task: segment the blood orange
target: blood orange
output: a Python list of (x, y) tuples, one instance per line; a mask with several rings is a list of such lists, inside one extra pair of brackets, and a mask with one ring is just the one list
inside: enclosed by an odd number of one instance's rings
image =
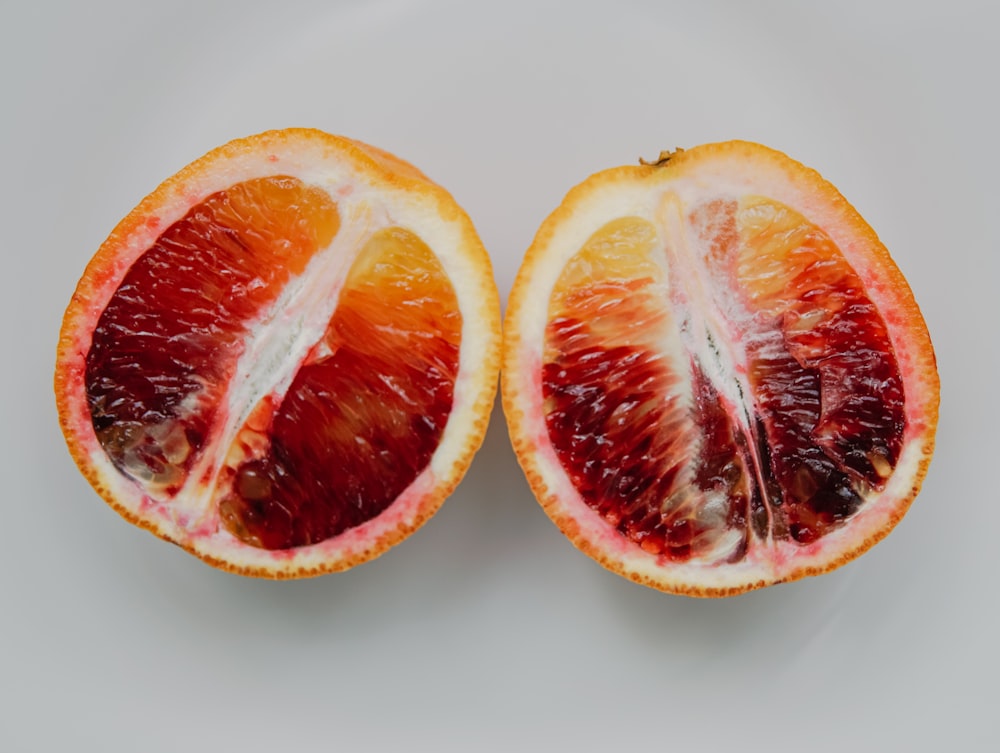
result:
[(499, 359), (499, 304), (488, 258), (468, 218), (449, 195), (408, 164), (376, 148), (316, 131), (289, 129), (237, 140), (210, 153), (165, 182), (120, 223), (92, 259), (66, 312), (58, 349), (55, 385), (60, 420), (71, 454), (97, 491), (124, 517), (224, 569), (251, 575), (293, 578), (343, 569), (369, 559), (405, 537), (430, 517), (464, 474), (483, 437), (495, 390)]
[(901, 519), (919, 489), (933, 450), (938, 404), (938, 380), (929, 335), (908, 286), (876, 235), (830, 183), (784, 155), (755, 144), (732, 141), (662, 156), (656, 163), (604, 171), (574, 188), (541, 228), (514, 283), (505, 324), (504, 407), (517, 456), (545, 511), (576, 545), (605, 566), (638, 582), (671, 592), (708, 596), (727, 595), (828, 571), (867, 550)]

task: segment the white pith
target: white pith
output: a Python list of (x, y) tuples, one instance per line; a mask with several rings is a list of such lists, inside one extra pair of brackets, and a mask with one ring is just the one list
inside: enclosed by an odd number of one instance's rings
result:
[[(330, 246), (315, 253), (304, 273), (290, 281), (276, 301), (252, 325), (216, 427), (179, 493), (168, 495), (122, 474), (111, 462), (94, 436), (86, 406), (82, 365), (90, 346), (90, 331), (77, 331), (73, 349), (75, 362), (66, 365), (71, 387), (80, 397), (69, 404), (67, 420), (82, 434), (78, 439), (105, 494), (136, 518), (150, 524), (157, 532), (209, 558), (241, 568), (275, 573), (335, 569), (337, 560), (358, 560), (380, 536), (415, 526), (420, 501), (433, 489), (456, 480), (458, 462), (467, 455), (470, 434), (481, 420), (483, 395), (492, 392), (494, 374), (483, 374), (482, 364), (493, 362), (497, 346), (493, 323), (496, 301), (482, 293), (493, 285), (484, 266), (469, 259), (468, 223), (453, 205), (442, 206), (437, 192), (413, 190), (317, 139), (290, 143), (276, 142), (272, 150), (231, 154), (220, 165), (173, 189), (173, 195), (160, 203), (157, 221), (137, 228), (125, 241), (113, 273), (103, 279), (88, 304), (99, 315), (134, 261), (150, 247), (163, 230), (183, 217), (193, 205), (239, 181), (286, 174), (327, 192), (337, 205), (342, 223)], [(262, 396), (282, 397), (307, 353), (321, 339), (336, 308), (345, 277), (366, 240), (390, 226), (404, 228), (420, 238), (435, 253), (453, 287), (462, 319), (458, 374), (453, 391), (453, 407), (439, 443), (427, 467), (386, 511), (377, 517), (326, 542), (294, 550), (273, 552), (247, 546), (219, 525), (215, 481), (232, 441)]]
[[(882, 535), (887, 523), (901, 515), (895, 501), (908, 499), (930, 450), (923, 423), (926, 406), (919, 395), (907, 404), (907, 429), (897, 466), (882, 492), (869, 494), (863, 507), (845, 525), (806, 547), (789, 541), (751, 540), (747, 555), (735, 563), (719, 562), (727, 545), (724, 541), (701, 559), (667, 566), (663, 558), (644, 551), (618, 533), (583, 502), (557, 458), (547, 435), (540, 374), (551, 293), (566, 265), (594, 232), (610, 221), (629, 216), (639, 217), (655, 227), (659, 241), (654, 259), (663, 266), (673, 318), (679, 322), (687, 319), (688, 328), (679, 331), (683, 349), (665, 342), (661, 352), (674, 364), (673, 373), (687, 377), (687, 355), (695, 354), (724, 401), (738, 409), (733, 416), (747, 429), (748, 412), (739, 394), (752, 395), (745, 377), (746, 342), (738, 324), (745, 312), (728, 307), (702, 289), (706, 277), (698, 270), (707, 248), (686, 226), (685, 211), (705, 201), (763, 195), (792, 207), (825, 231), (864, 280), (880, 279), (863, 247), (867, 243), (839, 222), (846, 209), (785, 174), (780, 166), (742, 162), (739, 157), (722, 156), (699, 163), (697, 171), (673, 172), (668, 179), (611, 177), (566, 200), (554, 233), (540, 233), (531, 261), (530, 274), (521, 274), (513, 315), (506, 326), (517, 335), (518, 347), (506, 364), (506, 390), (518, 396), (520, 422), (530, 472), (540, 479), (551, 515), (572, 520), (578, 541), (637, 579), (680, 590), (690, 588), (728, 590), (778, 581), (811, 568), (819, 570), (852, 548), (859, 548), (868, 536)], [(919, 366), (897, 324), (887, 322), (901, 370), (906, 372)], [(876, 304), (896, 294), (874, 285), (867, 291)], [(721, 352), (711, 351), (703, 334), (712, 331)], [(684, 286), (670, 285), (671, 276), (684, 278)], [(690, 385), (685, 383), (678, 389), (690, 396)], [(676, 298), (682, 286), (687, 302)]]

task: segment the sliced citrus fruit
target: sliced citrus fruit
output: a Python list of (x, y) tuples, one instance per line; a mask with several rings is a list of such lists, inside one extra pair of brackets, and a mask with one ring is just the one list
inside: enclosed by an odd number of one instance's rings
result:
[(289, 129), (237, 140), (211, 152), (162, 184), (119, 224), (89, 264), (65, 314), (58, 350), (55, 385), (60, 421), (72, 456), (97, 491), (124, 517), (221, 568), (250, 575), (296, 577), (344, 569), (376, 556), (426, 522), (460, 480), (482, 440), (495, 392), (499, 362), (500, 314), (490, 263), (471, 223), (452, 197), (410, 165), (374, 147), (317, 131)]
[(938, 380), (930, 338), (908, 285), (875, 234), (830, 183), (785, 155), (752, 143), (733, 142), (680, 151), (649, 164), (602, 171), (575, 188), (542, 226), (518, 274), (507, 308), (502, 382), (504, 406), (516, 454), (539, 501), (556, 524), (579, 548), (613, 571), (664, 591), (703, 596), (728, 595), (831, 570), (870, 548), (899, 522), (919, 489), (932, 454), (938, 407)]

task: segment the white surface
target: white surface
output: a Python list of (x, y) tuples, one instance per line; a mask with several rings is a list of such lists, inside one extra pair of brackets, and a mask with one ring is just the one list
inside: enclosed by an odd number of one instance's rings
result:
[[(997, 86), (1000, 13), (994, 3), (520, 2), (406, 1), (212, 4), (175, 0), (165, 3), (8, 3), (0, 13), (5, 166), (1, 205), (5, 252), (2, 464), (5, 483), (0, 570), (0, 750), (88, 749), (110, 751), (242, 750), (744, 750), (985, 750), (996, 744), (998, 601), (998, 363)], [(512, 456), (499, 411), (466, 481), (429, 525), (384, 557), (348, 573), (297, 583), (259, 582), (226, 575), (124, 523), (97, 498), (69, 460), (57, 425), (50, 384), (59, 321), (83, 266), (114, 224), (164, 177), (229, 138), (286, 125), (313, 126), (370, 141), (413, 162), (452, 192), (477, 223), (505, 295), (533, 232), (569, 187), (593, 171), (673, 147), (735, 137), (761, 141), (816, 167), (837, 185), (879, 232), (913, 286), (935, 339), (944, 390), (937, 454), (922, 494), (895, 533), (863, 558), (830, 575), (715, 603), (661, 595), (607, 573), (568, 545), (533, 501)]]

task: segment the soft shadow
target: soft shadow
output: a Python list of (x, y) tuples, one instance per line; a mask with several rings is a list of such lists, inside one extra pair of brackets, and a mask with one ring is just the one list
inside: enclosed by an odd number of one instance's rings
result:
[(495, 406), (484, 443), (462, 483), (434, 517), (412, 536), (377, 559), (348, 571), (299, 581), (279, 582), (240, 577), (211, 569), (194, 558), (144, 540), (138, 543), (144, 551), (133, 553), (142, 567), (122, 577), (143, 579), (142, 590), (157, 592), (177, 617), (217, 632), (231, 631), (234, 624), (244, 624), (256, 630), (300, 634), (318, 631), (343, 637), (371, 633), (403, 621), (445, 620), (468, 608), (468, 601), (486, 597), (491, 583), (506, 568), (512, 541), (522, 540), (545, 521), (533, 499), (511, 449), (499, 403)]
[(791, 664), (826, 628), (849, 599), (855, 573), (847, 568), (824, 576), (770, 587), (738, 596), (719, 599), (701, 599), (669, 595), (614, 577), (605, 579), (602, 595), (634, 641), (639, 642), (653, 655), (675, 666), (686, 663), (702, 667), (731, 666), (765, 654), (774, 656), (774, 671), (780, 671), (782, 664)]

